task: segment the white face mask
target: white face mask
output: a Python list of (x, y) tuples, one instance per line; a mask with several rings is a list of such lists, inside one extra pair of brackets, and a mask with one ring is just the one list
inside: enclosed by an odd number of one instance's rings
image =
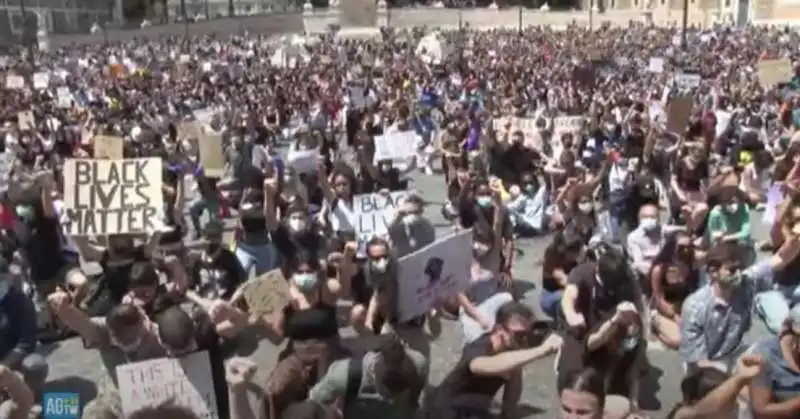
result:
[(587, 203), (583, 202), (578, 204), (578, 208), (581, 213), (587, 214), (591, 213), (595, 206), (591, 203)]
[(292, 276), (292, 281), (301, 291), (306, 292), (310, 292), (315, 290), (317, 285), (317, 275), (314, 273), (297, 273)]
[(388, 267), (388, 259), (386, 258), (382, 258), (380, 259), (371, 261), (370, 264), (374, 271), (378, 273), (385, 273)]
[(645, 218), (641, 220), (640, 221), (639, 225), (646, 231), (651, 231), (655, 230), (658, 226), (658, 222), (656, 219), (650, 218)]
[(288, 225), (290, 229), (291, 230), (295, 232), (301, 231), (305, 229), (307, 225), (307, 221), (303, 219), (297, 218), (290, 218), (288, 221)]
[(639, 337), (637, 336), (629, 336), (625, 338), (624, 338), (621, 344), (621, 348), (626, 352), (630, 352), (636, 348), (639, 342)]
[(739, 208), (739, 204), (737, 203), (731, 203), (726, 205), (726, 208), (728, 212), (733, 213), (737, 212)]

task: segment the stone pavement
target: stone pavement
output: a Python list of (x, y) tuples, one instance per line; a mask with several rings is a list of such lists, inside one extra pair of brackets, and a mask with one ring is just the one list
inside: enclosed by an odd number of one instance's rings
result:
[[(47, 391), (82, 392), (82, 406), (95, 395), (94, 383), (103, 378), (105, 374), (98, 353), (92, 350), (84, 350), (78, 339), (71, 339), (60, 343), (43, 346), (40, 351), (46, 354), (50, 364), (50, 380)], [(652, 368), (643, 380), (643, 399), (639, 405), (655, 418), (662, 418), (680, 397), (681, 366), (677, 353), (664, 349), (660, 344), (651, 344), (648, 355)], [(554, 418), (559, 407), (555, 392), (555, 379), (553, 369), (553, 357), (531, 364), (525, 369), (522, 408), (524, 418)], [(516, 262), (514, 275), (527, 303), (538, 311), (538, 297), (541, 284), (541, 260), (549, 238), (521, 239), (517, 245), (522, 251)], [(435, 385), (442, 380), (459, 358), (461, 337), (458, 323), (444, 320), (442, 335), (432, 343), (430, 384)], [(417, 175), (415, 179), (415, 187), (429, 204), (426, 210), (427, 217), (435, 223), (440, 234), (446, 234), (450, 229), (449, 224), (441, 218), (439, 207), (447, 199), (442, 177)], [(261, 366), (255, 382), (263, 383), (280, 349), (263, 340), (250, 355)], [(751, 342), (768, 334), (760, 322), (756, 322), (746, 339)], [(767, 228), (755, 222), (754, 233), (759, 239), (766, 236)], [(343, 336), (352, 336), (352, 330), (342, 329)]]

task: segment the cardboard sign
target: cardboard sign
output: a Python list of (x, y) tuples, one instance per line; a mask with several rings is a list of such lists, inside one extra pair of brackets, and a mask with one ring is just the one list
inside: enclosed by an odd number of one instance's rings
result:
[(123, 159), (124, 140), (120, 137), (112, 136), (96, 136), (92, 138), (93, 146), (93, 157), (100, 159)]
[(288, 305), (291, 299), (289, 284), (282, 274), (280, 269), (275, 269), (253, 279), (243, 284), (241, 292), (250, 313), (267, 314), (281, 310)]
[(139, 158), (135, 159), (100, 160), (96, 159), (69, 159), (65, 162), (63, 172), (65, 188), (64, 195), (65, 214), (62, 221), (65, 225), (65, 230), (71, 235), (145, 234), (159, 230), (162, 226), (164, 204), (162, 190), (162, 163), (160, 158)]
[(415, 131), (403, 131), (374, 137), (375, 152), (373, 159), (376, 162), (383, 160), (405, 161), (417, 154), (417, 150), (420, 140)]
[(199, 139), (203, 136), (202, 123), (200, 122), (195, 121), (191, 122), (186, 122), (181, 124), (178, 128), (178, 139)]
[(22, 130), (26, 130), (31, 127), (35, 127), (35, 119), (34, 115), (32, 111), (31, 110), (20, 112), (17, 114), (18, 118), (18, 125)]
[(794, 75), (793, 67), (791, 60), (785, 59), (779, 59), (777, 60), (768, 60), (760, 61), (757, 66), (759, 80), (762, 86), (769, 86), (784, 82), (791, 80)]
[(306, 150), (297, 149), (295, 145), (291, 145), (287, 153), (286, 162), (296, 173), (316, 173), (319, 156), (319, 149), (315, 148)]
[(373, 237), (386, 235), (388, 230), (388, 225), (394, 216), (397, 209), (409, 193), (405, 191), (397, 191), (386, 194), (377, 193), (356, 195), (354, 201), (355, 223), (355, 231), (357, 239), (361, 242), (367, 242)]
[(666, 130), (677, 135), (682, 136), (689, 122), (693, 104), (693, 100), (691, 96), (680, 96), (670, 100), (667, 107), (667, 123)]
[(219, 135), (212, 135), (202, 134), (198, 141), (199, 155), (200, 161), (206, 176), (212, 178), (221, 178), (224, 173), (225, 161), (223, 151), (222, 137)]
[(435, 242), (400, 259), (398, 263), (398, 305), (400, 321), (406, 321), (429, 312), (435, 302), (449, 299), (466, 289), (470, 285), (472, 257), (472, 231), (471, 228), (440, 239)]
[(198, 418), (220, 419), (211, 371), (210, 360), (207, 350), (190, 354), (180, 358), (162, 358), (120, 365), (116, 368), (122, 412), (126, 417), (143, 408), (159, 406), (170, 403), (190, 409)]
[(703, 78), (699, 74), (685, 73), (680, 73), (676, 74), (673, 80), (676, 87), (680, 90), (690, 90), (699, 87)]

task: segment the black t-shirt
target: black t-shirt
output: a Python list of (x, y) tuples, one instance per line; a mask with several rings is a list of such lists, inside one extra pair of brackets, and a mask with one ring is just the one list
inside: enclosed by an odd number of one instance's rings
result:
[(323, 258), (323, 250), (325, 247), (325, 239), (312, 229), (307, 229), (304, 233), (292, 234), (287, 227), (282, 224), (272, 233), (272, 240), (274, 245), (282, 257), (284, 261), (289, 261), (293, 260), (298, 251), (303, 250), (312, 254), (316, 254)]
[(443, 381), (439, 387), (439, 393), (437, 399), (437, 404), (447, 404), (451, 407), (457, 407), (461, 405), (460, 401), (472, 395), (484, 398), (492, 398), (506, 383), (505, 378), (493, 376), (477, 376), (470, 371), (469, 364), (478, 357), (495, 355), (496, 351), (492, 348), (491, 335), (487, 333), (466, 345), (463, 349), (461, 358), (454, 368)]
[(63, 266), (64, 262), (61, 251), (61, 245), (60, 226), (57, 219), (45, 217), (43, 214), (39, 213), (39, 208), (35, 208), (36, 215), (32, 221), (27, 223), (30, 233), (30, 235), (25, 243), (24, 249), (30, 261), (32, 278), (36, 281), (45, 281), (53, 279)]
[[(578, 289), (578, 296), (575, 305), (576, 311), (585, 317), (587, 324), (587, 328), (591, 329), (594, 322), (604, 317), (604, 313), (613, 312), (618, 304), (624, 301), (635, 302), (632, 282), (616, 289), (602, 285), (602, 280), (598, 282), (595, 262), (585, 262), (574, 268), (568, 275), (568, 284), (575, 284)], [(623, 277), (615, 281), (627, 281)]]
[[(472, 228), (477, 222), (484, 222), (489, 226), (493, 226), (495, 213), (493, 208), (484, 209), (477, 207), (471, 199), (464, 199), (459, 206), (459, 219), (463, 228)], [(508, 211), (503, 211), (503, 219), (501, 223), (501, 231), (493, 233), (501, 234), (503, 239), (510, 240), (513, 238), (513, 226)]]
[(194, 289), (201, 296), (214, 299), (219, 298), (227, 300), (232, 296), (238, 286), (246, 280), (247, 276), (234, 254), (228, 249), (223, 247), (216, 252), (213, 258), (209, 258), (205, 254), (193, 256), (189, 264), (190, 268), (190, 288)]
[(562, 288), (552, 274), (555, 269), (563, 269), (567, 276), (577, 266), (579, 257), (580, 245), (573, 242), (568, 242), (564, 235), (563, 231), (559, 231), (554, 236), (552, 241), (545, 250), (543, 260), (542, 285), (545, 290), (556, 292)]

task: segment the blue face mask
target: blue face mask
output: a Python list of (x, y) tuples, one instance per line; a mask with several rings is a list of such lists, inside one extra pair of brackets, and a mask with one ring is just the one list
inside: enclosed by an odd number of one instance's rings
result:
[(304, 292), (310, 292), (315, 290), (317, 285), (317, 275), (313, 273), (298, 273), (293, 275), (292, 280), (299, 289)]
[(493, 201), (492, 197), (486, 196), (479, 196), (475, 198), (478, 205), (479, 206), (483, 208), (488, 208), (492, 206), (493, 202)]

